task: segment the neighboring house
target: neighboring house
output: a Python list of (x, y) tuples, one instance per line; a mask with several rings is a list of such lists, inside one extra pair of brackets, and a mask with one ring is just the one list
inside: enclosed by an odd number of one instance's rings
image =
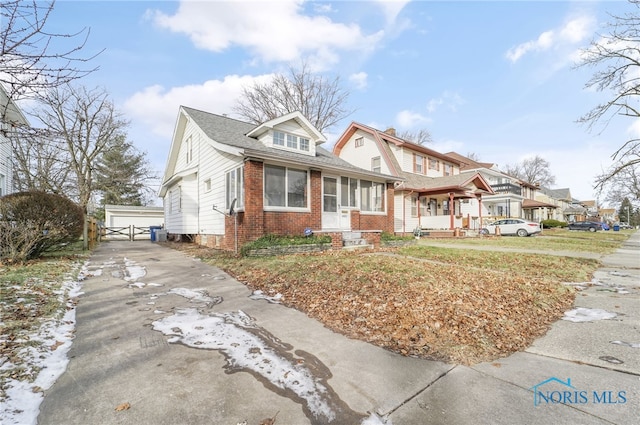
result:
[[(159, 195), (164, 201), (165, 227), (170, 237), (188, 237), (203, 245), (231, 249), (267, 234), (302, 235), (307, 228), (315, 232), (339, 232), (352, 230), (393, 231), (393, 185), (401, 179), (353, 166), (319, 146), (327, 140), (300, 112), (290, 113), (257, 126), (252, 124), (182, 106), (179, 111), (169, 155)], [(236, 216), (228, 215), (232, 206)]]
[[(144, 234), (147, 238), (149, 233), (145, 232), (152, 226), (156, 226), (160, 227), (164, 225), (164, 207), (133, 206), (113, 205), (107, 204), (105, 207), (105, 217), (104, 226), (108, 228), (122, 229), (123, 228), (130, 228), (130, 232), (137, 230), (136, 234)], [(110, 233), (111, 237), (125, 237), (125, 231), (119, 231)], [(142, 229), (146, 230), (143, 233)], [(134, 227), (139, 229), (132, 229)]]
[[(403, 234), (413, 232), (415, 228), (452, 230), (456, 228), (470, 227), (475, 222), (480, 223), (483, 212), (482, 204), (483, 196), (495, 194), (486, 179), (478, 172), (461, 173), (459, 160), (420, 145), (398, 138), (393, 128), (383, 131), (358, 123), (352, 122), (335, 144), (333, 153), (353, 165), (394, 176), (403, 180), (396, 183), (394, 194), (394, 232)], [(470, 201), (476, 201), (474, 209), (470, 207)]]
[(598, 211), (598, 216), (602, 222), (612, 223), (617, 222), (627, 222), (628, 218), (626, 214), (622, 217), (618, 217), (618, 211), (613, 208), (599, 208)]
[(13, 192), (13, 152), (11, 143), (7, 136), (15, 127), (23, 125), (29, 125), (28, 121), (16, 104), (12, 100), (0, 83), (0, 197)]
[(582, 221), (588, 219), (588, 209), (583, 206), (579, 201), (572, 198), (569, 188), (553, 189), (542, 187), (536, 194), (536, 200), (554, 205), (557, 207), (553, 214), (547, 218), (568, 222)]
[[(484, 195), (481, 200), (482, 215), (486, 223), (505, 218), (521, 218), (534, 221), (541, 221), (548, 217), (551, 211), (555, 210), (555, 205), (534, 200), (538, 187), (534, 185), (513, 177), (499, 170), (497, 164), (479, 162), (454, 152), (448, 152), (448, 156), (460, 162), (460, 173), (480, 173), (490, 185), (494, 193)], [(470, 199), (462, 209), (463, 214), (472, 213), (478, 210), (480, 199)], [(471, 228), (475, 228), (475, 223), (471, 223)]]

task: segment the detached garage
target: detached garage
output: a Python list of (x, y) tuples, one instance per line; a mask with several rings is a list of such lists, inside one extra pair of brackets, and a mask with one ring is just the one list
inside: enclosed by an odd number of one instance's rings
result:
[(163, 207), (126, 206), (119, 205), (105, 205), (105, 222), (104, 224), (105, 230), (102, 236), (108, 239), (150, 239), (149, 227), (153, 226), (164, 226), (164, 211)]

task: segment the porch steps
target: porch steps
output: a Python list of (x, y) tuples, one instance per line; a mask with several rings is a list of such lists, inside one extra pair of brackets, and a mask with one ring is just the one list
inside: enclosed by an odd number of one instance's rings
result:
[(350, 232), (343, 232), (342, 239), (343, 237), (343, 249), (349, 250), (366, 249), (370, 249), (374, 246), (369, 244), (362, 236), (361, 232), (356, 232), (352, 231)]

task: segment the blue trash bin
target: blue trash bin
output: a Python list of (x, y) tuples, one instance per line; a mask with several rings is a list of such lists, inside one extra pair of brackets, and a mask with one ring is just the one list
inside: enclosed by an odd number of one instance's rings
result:
[(156, 232), (162, 229), (162, 226), (150, 226), (150, 236), (151, 242), (156, 242), (157, 240)]
[(614, 224), (613, 226), (613, 230), (615, 231), (619, 231), (620, 230), (620, 226), (618, 224)]

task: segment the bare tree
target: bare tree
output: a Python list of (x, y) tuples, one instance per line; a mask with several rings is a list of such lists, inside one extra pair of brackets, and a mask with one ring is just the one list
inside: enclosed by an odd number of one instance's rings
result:
[(18, 127), (14, 132), (8, 133), (13, 152), (14, 188), (17, 192), (34, 191), (40, 191), (58, 194), (72, 193), (74, 186), (70, 178), (69, 158), (68, 153), (58, 138), (52, 138), (48, 132), (41, 130)]
[(412, 131), (406, 130), (401, 132), (396, 136), (401, 139), (405, 140), (421, 145), (432, 143), (433, 141), (432, 137), (429, 131), (425, 129), (421, 129), (417, 131)]
[(339, 76), (331, 80), (324, 76), (313, 74), (306, 63), (302, 63), (301, 69), (289, 68), (289, 74), (276, 73), (272, 80), (266, 83), (254, 83), (251, 87), (243, 89), (242, 95), (233, 109), (239, 115), (250, 122), (257, 124), (273, 119), (294, 111), (299, 111), (321, 132), (331, 127), (352, 113), (345, 106), (349, 94), (340, 87)]
[[(75, 33), (54, 33), (46, 31), (46, 23), (54, 8), (55, 1), (26, 0), (0, 0), (0, 73), (0, 82), (8, 93), (9, 100), (14, 101), (25, 96), (30, 96), (48, 89), (66, 84), (93, 72), (96, 68), (81, 69), (82, 64), (91, 60), (96, 55), (86, 58), (78, 56), (79, 51), (84, 48), (90, 32), (87, 27)], [(0, 106), (0, 120), (4, 122), (10, 101)], [(68, 41), (72, 40), (71, 48)], [(64, 46), (57, 44), (64, 42)]]
[(636, 164), (619, 169), (619, 171), (612, 175), (610, 171), (605, 172), (596, 178), (595, 184), (601, 194), (606, 191), (605, 201), (614, 204), (620, 204), (624, 199), (628, 199), (637, 206), (640, 206), (640, 165)]
[[(640, 94), (640, 0), (628, 0), (633, 10), (621, 16), (612, 15), (612, 21), (608, 24), (609, 34), (600, 37), (592, 42), (589, 47), (583, 51), (582, 59), (577, 68), (588, 67), (597, 68), (592, 77), (586, 84), (586, 88), (594, 88), (600, 91), (610, 90), (612, 94), (612, 99), (597, 106), (580, 118), (579, 122), (588, 125), (589, 130), (593, 130), (597, 123), (603, 123), (605, 128), (613, 118), (618, 116), (629, 117), (637, 121), (640, 116), (640, 109), (638, 105)], [(629, 167), (634, 167), (640, 163), (640, 138), (632, 136), (612, 154), (612, 158), (616, 161), (616, 165), (597, 178), (596, 187), (600, 187)]]
[[(70, 171), (75, 188), (75, 197), (86, 213), (94, 191), (96, 190), (94, 178), (96, 161), (114, 139), (122, 135), (128, 124), (116, 110), (113, 104), (108, 98), (108, 94), (102, 89), (89, 90), (85, 87), (74, 87), (70, 85), (50, 89), (42, 102), (42, 107), (34, 113), (55, 140), (59, 141), (59, 147), (65, 151), (68, 156), (68, 167)], [(71, 192), (66, 195), (71, 196)]]
[(503, 171), (507, 174), (520, 179), (526, 182), (544, 187), (552, 187), (555, 183), (555, 176), (551, 175), (549, 162), (539, 156), (534, 156), (536, 157), (525, 159), (517, 164), (509, 164), (505, 166)]

